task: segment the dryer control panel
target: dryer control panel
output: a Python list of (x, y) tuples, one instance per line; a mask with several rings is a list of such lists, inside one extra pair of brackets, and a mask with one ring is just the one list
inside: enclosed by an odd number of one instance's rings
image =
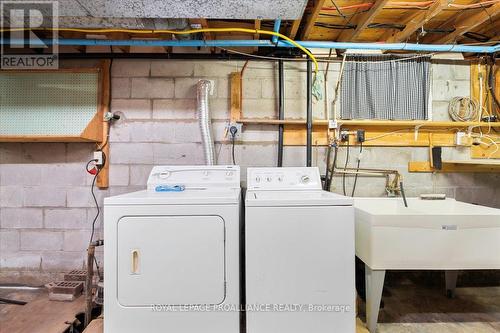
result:
[(276, 167), (272, 168), (247, 168), (247, 190), (317, 190), (322, 188), (319, 170), (317, 167)]
[(170, 187), (181, 186), (187, 189), (193, 188), (198, 189), (202, 189), (218, 187), (231, 188), (240, 188), (240, 170), (239, 166), (155, 166), (152, 170), (149, 176), (147, 186), (148, 190), (155, 191), (159, 186)]

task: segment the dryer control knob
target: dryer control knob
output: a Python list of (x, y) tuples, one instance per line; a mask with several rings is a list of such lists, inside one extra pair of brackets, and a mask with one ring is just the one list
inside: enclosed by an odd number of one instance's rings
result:
[(170, 171), (164, 171), (160, 173), (159, 174), (159, 178), (164, 179), (168, 178), (170, 175), (171, 174)]
[(267, 183), (268, 182), (271, 182), (272, 180), (272, 176), (271, 178), (270, 176), (266, 178)]
[(233, 172), (232, 171), (228, 171), (226, 174), (226, 176), (231, 177), (233, 176)]
[(255, 179), (255, 180), (258, 184), (261, 180), (261, 179), (258, 175)]
[(305, 184), (309, 182), (310, 181), (310, 177), (307, 175), (303, 175), (301, 178), (301, 183)]

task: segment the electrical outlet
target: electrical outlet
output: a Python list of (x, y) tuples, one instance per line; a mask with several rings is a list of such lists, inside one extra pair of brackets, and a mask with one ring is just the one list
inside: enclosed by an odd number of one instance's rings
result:
[(340, 132), (340, 140), (344, 142), (349, 140), (349, 132), (344, 130)]
[(468, 146), (472, 145), (472, 137), (467, 134), (468, 133), (462, 132), (457, 132), (455, 136), (455, 144), (458, 146)]
[(329, 129), (337, 129), (338, 127), (338, 122), (335, 120), (329, 120)]
[(94, 151), (94, 155), (95, 165), (98, 166), (102, 166), (104, 162), (103, 157), (103, 152), (101, 151)]
[(357, 142), (361, 143), (365, 141), (365, 130), (357, 130), (356, 133)]
[(242, 124), (240, 123), (229, 123), (226, 129), (229, 137), (231, 140), (232, 135), (233, 135), (231, 131), (233, 128), (233, 132), (235, 130), (237, 131), (234, 133), (234, 138), (237, 139), (241, 139), (242, 133)]

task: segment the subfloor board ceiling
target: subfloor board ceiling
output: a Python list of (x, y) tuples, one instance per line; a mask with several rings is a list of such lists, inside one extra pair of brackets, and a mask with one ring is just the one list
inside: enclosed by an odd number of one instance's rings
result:
[(302, 17), (308, 0), (188, 0), (114, 0), (59, 0), (59, 12), (62, 17), (83, 17), (87, 16), (97, 18), (198, 18), (202, 17), (208, 19), (279, 19), (293, 20)]

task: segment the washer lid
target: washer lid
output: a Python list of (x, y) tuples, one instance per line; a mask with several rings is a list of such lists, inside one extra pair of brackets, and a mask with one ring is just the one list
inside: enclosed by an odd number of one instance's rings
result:
[(298, 190), (292, 191), (248, 191), (245, 199), (246, 206), (261, 207), (269, 207), (273, 206), (277, 207), (284, 206), (353, 206), (353, 200), (354, 199), (337, 194), (321, 190), (307, 191), (303, 190), (297, 191)]
[(145, 190), (106, 198), (104, 200), (105, 206), (118, 205), (195, 205), (226, 204), (235, 204), (239, 203), (241, 193), (240, 189), (220, 188), (194, 189), (187, 188), (183, 191), (177, 192), (157, 192)]

